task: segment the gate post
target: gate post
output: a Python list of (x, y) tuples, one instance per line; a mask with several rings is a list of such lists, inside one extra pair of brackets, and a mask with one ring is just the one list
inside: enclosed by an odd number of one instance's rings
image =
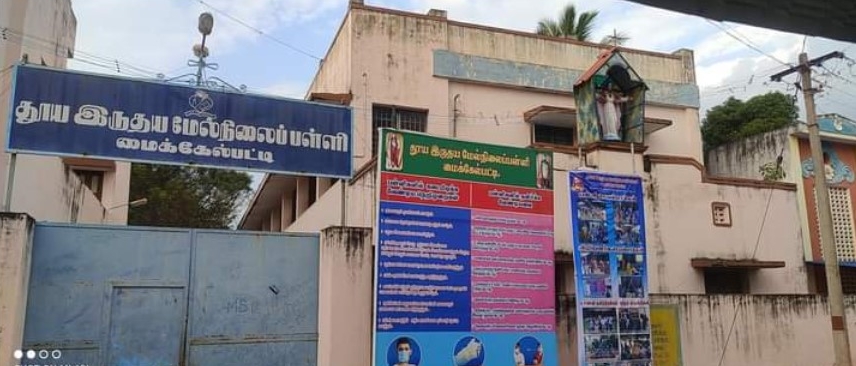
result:
[(13, 357), (14, 351), (22, 348), (30, 272), (34, 226), (34, 219), (27, 214), (2, 212), (0, 216), (0, 364), (17, 365)]
[(371, 342), (373, 311), (372, 301), (373, 259), (372, 232), (371, 228), (342, 227), (328, 227), (321, 232), (319, 274), (319, 305), (318, 324), (319, 328), (318, 347), (318, 366), (371, 366)]

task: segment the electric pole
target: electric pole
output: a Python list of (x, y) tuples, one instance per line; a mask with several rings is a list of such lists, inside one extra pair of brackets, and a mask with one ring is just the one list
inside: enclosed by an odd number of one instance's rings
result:
[(821, 65), (824, 61), (834, 58), (843, 58), (844, 54), (840, 52), (833, 52), (809, 61), (807, 54), (802, 52), (799, 56), (799, 65), (771, 76), (772, 81), (780, 82), (783, 76), (798, 72), (801, 78), (801, 87), (804, 94), (810, 146), (812, 157), (814, 176), (813, 180), (815, 188), (820, 231), (820, 239), (826, 274), (835, 360), (835, 366), (851, 366), (851, 359), (849, 347), (849, 338), (847, 332), (842, 288), (831, 214), (828, 188), (823, 168), (823, 155), (818, 123), (815, 108), (814, 96), (818, 90), (813, 88), (811, 76), (812, 66)]

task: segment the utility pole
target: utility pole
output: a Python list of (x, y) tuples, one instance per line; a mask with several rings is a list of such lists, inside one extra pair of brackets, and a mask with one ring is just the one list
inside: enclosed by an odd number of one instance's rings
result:
[(823, 160), (822, 146), (815, 108), (814, 96), (818, 90), (813, 88), (811, 76), (812, 66), (821, 65), (824, 61), (834, 58), (843, 58), (844, 54), (840, 52), (833, 52), (809, 61), (807, 54), (802, 52), (799, 56), (799, 65), (771, 76), (771, 81), (780, 82), (783, 76), (798, 72), (801, 76), (802, 90), (804, 94), (810, 146), (812, 156), (814, 176), (813, 180), (816, 193), (817, 207), (820, 225), (820, 239), (824, 261), (826, 275), (835, 361), (835, 366), (851, 366), (851, 357), (849, 347), (849, 338), (847, 332), (842, 288), (831, 214), (828, 188), (824, 172), (822, 168)]

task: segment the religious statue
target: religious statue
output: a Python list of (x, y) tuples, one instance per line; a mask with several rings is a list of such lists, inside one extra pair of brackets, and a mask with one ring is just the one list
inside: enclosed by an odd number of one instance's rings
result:
[(608, 141), (621, 141), (621, 130), (622, 104), (631, 100), (631, 98), (624, 96), (619, 92), (604, 88), (599, 91), (597, 98), (597, 105), (600, 125), (602, 130), (603, 140)]

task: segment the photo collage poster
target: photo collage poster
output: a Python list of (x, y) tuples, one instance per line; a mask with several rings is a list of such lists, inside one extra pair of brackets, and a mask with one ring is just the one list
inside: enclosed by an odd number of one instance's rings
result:
[(644, 200), (641, 178), (588, 171), (571, 171), (569, 177), (571, 225), (573, 234), (579, 354), (579, 364), (585, 366), (651, 366), (653, 358), (652, 351), (645, 233)]

